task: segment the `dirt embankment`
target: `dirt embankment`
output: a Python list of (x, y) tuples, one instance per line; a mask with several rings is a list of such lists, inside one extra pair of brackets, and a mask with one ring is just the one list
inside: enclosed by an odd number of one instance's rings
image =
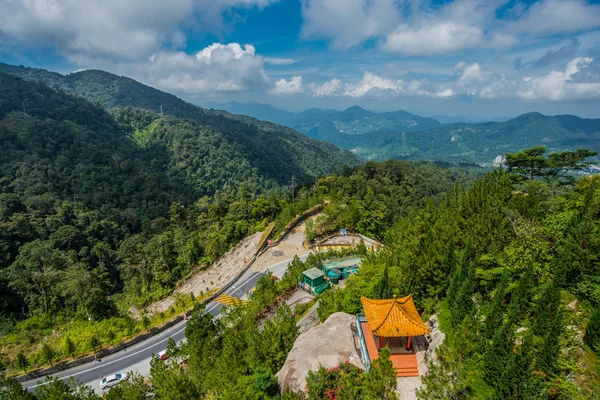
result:
[(217, 290), (231, 281), (245, 266), (244, 260), (248, 261), (252, 258), (256, 251), (262, 232), (258, 232), (245, 238), (229, 251), (222, 256), (210, 267), (193, 275), (176, 289), (172, 295), (148, 307), (148, 312), (152, 314), (159, 313), (168, 310), (169, 307), (175, 303), (175, 297), (178, 293), (188, 295), (193, 292), (196, 297), (201, 293), (205, 294), (212, 290)]
[[(257, 259), (252, 266), (251, 269), (255, 271), (264, 271), (269, 267), (282, 261), (290, 259), (296, 255), (301, 256), (310, 253), (310, 249), (305, 249), (303, 245), (305, 228), (305, 222), (303, 221), (296, 226), (277, 246), (270, 248)], [(316, 218), (316, 216), (311, 218)]]

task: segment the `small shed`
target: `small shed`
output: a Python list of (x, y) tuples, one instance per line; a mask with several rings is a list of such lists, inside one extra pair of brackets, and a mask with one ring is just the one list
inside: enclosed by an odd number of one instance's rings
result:
[(325, 275), (323, 271), (314, 267), (307, 270), (302, 273), (302, 282), (300, 282), (303, 289), (314, 294), (320, 294), (330, 286), (329, 281), (327, 281)]

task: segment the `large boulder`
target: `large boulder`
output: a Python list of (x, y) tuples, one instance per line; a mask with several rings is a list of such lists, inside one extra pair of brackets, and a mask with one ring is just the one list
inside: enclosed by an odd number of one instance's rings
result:
[(437, 362), (437, 358), (436, 349), (445, 341), (445, 335), (439, 328), (438, 316), (434, 313), (427, 322), (431, 329), (430, 335), (426, 335), (426, 337), (428, 344), (426, 349), (417, 349), (416, 355), (418, 364), (419, 374), (424, 375), (428, 372), (427, 359)]
[(355, 343), (356, 321), (355, 316), (343, 313), (334, 313), (324, 323), (315, 327), (300, 335), (297, 339), (281, 370), (277, 374), (281, 391), (303, 391), (306, 386), (306, 378), (309, 371), (316, 371), (321, 366), (332, 368), (345, 361), (364, 369), (365, 368), (357, 351)]

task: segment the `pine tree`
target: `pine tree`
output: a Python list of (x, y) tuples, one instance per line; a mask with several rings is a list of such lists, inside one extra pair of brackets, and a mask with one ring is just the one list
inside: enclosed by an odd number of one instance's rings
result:
[(600, 305), (599, 303), (593, 312), (587, 327), (585, 336), (585, 340), (588, 345), (600, 356)]
[(540, 379), (534, 376), (533, 365), (533, 339), (531, 333), (524, 337), (522, 344), (509, 354), (509, 358), (507, 363), (506, 370), (507, 393), (506, 397), (499, 397), (497, 398), (524, 399), (536, 399), (543, 398), (545, 393), (543, 384)]
[(530, 269), (527, 269), (522, 275), (516, 288), (511, 296), (508, 319), (509, 323), (511, 326), (524, 318), (524, 314), (529, 308), (529, 304), (531, 295), (532, 279), (532, 274)]
[(53, 361), (55, 356), (55, 352), (49, 345), (45, 343), (42, 347), (41, 352), (41, 358), (43, 362), (51, 364), (51, 366), (53, 365)]
[(447, 296), (449, 308), (452, 309), (457, 298), (461, 287), (463, 282), (467, 276), (468, 272), (468, 268), (467, 268), (471, 254), (471, 247), (470, 240), (465, 248), (461, 253), (461, 256), (457, 264), (453, 268), (452, 275), (449, 284), (447, 292)]
[(386, 264), (382, 275), (378, 282), (375, 285), (373, 289), (372, 296), (373, 299), (392, 299), (392, 288), (390, 284), (389, 277), (389, 270), (387, 264)]
[(29, 362), (27, 358), (23, 353), (21, 350), (17, 355), (16, 360), (16, 364), (19, 369), (26, 373), (27, 369), (29, 365)]
[(559, 307), (555, 312), (554, 318), (552, 319), (551, 324), (545, 335), (543, 335), (543, 341), (538, 353), (536, 364), (537, 369), (541, 370), (547, 373), (556, 373), (556, 361), (561, 351), (560, 342), (560, 338), (563, 328), (563, 310)]
[(508, 273), (504, 271), (498, 284), (493, 298), (489, 306), (485, 321), (485, 326), (486, 328), (485, 335), (487, 339), (491, 339), (495, 331), (502, 323), (502, 305), (504, 301), (508, 284)]
[(492, 344), (488, 345), (484, 355), (483, 363), (484, 369), (484, 378), (487, 383), (494, 388), (497, 396), (501, 398), (507, 395), (509, 385), (507, 381), (507, 375), (506, 366), (510, 355), (512, 351), (512, 336), (510, 332), (509, 324), (506, 322), (499, 327), (494, 335)]
[(70, 337), (67, 337), (65, 340), (64, 353), (69, 356), (73, 356), (75, 352), (75, 346)]
[(392, 362), (390, 358), (391, 354), (389, 348), (385, 347), (380, 352), (378, 358), (374, 360), (372, 365), (365, 378), (363, 392), (365, 395), (365, 399), (372, 400), (378, 399), (385, 400), (394, 400), (398, 398), (395, 392), (396, 384), (396, 374)]
[(556, 317), (557, 311), (560, 305), (560, 290), (556, 281), (553, 281), (544, 291), (535, 308), (532, 324), (533, 331), (538, 335), (542, 336), (550, 330)]
[(424, 400), (445, 400), (449, 399), (458, 400), (466, 399), (469, 393), (469, 388), (464, 371), (464, 367), (459, 352), (449, 346), (444, 342), (436, 351), (437, 361), (427, 360), (428, 372), (421, 378), (423, 384), (421, 388), (417, 390), (417, 398)]

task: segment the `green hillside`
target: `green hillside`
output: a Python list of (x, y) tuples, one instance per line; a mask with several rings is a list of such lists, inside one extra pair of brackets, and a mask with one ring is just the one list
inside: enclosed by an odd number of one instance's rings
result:
[[(37, 82), (30, 82), (0, 72), (0, 305), (0, 321), (4, 322), (42, 311), (71, 315), (73, 302), (58, 282), (74, 273), (97, 281), (99, 295), (126, 293), (132, 302), (140, 304), (168, 294), (175, 283), (192, 268), (215, 259), (243, 237), (259, 229), (283, 211), (282, 223), (293, 216), (296, 204), (288, 205), (291, 195), (287, 186), (294, 175), (300, 185), (356, 161), (353, 156), (287, 128), (256, 120), (245, 121), (216, 114), (207, 114), (191, 105), (187, 109), (201, 117), (180, 118), (134, 107), (108, 109)], [(110, 301), (90, 297), (96, 313), (104, 315), (112, 314)], [(194, 220), (179, 221), (180, 210), (193, 205)], [(140, 91), (150, 90), (169, 97), (132, 81)]]

